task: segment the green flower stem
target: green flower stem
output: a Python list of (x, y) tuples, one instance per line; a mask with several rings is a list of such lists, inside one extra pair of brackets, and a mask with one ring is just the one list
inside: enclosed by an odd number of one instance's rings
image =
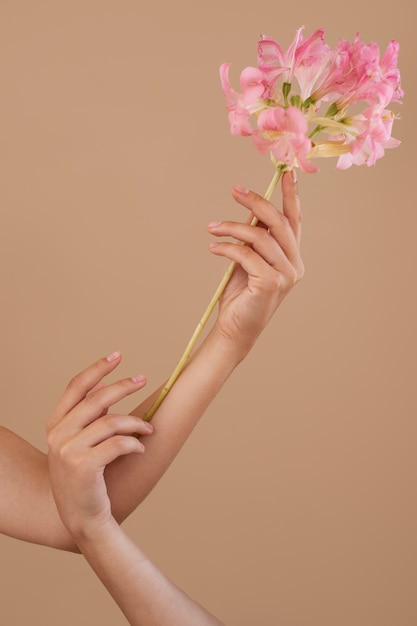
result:
[[(197, 326), (184, 352), (173, 371), (170, 377), (150, 408), (143, 416), (144, 421), (150, 421), (157, 410), (160, 406), (184, 368), (187, 361), (200, 335), (223, 293), (232, 276), (236, 266), (236, 262), (232, 261), (228, 267), (213, 296)], [(274, 175), (264, 196), (265, 200), (269, 200), (277, 184), (286, 168), (280, 164), (276, 166)], [(254, 216), (250, 224), (255, 227), (258, 222), (258, 219)]]
[(291, 90), (291, 83), (284, 82), (282, 86), (282, 91), (284, 99), (284, 107), (287, 108), (289, 107), (289, 103), (288, 98), (289, 95)]
[(312, 139), (322, 131), (325, 127), (321, 125), (317, 125), (309, 135), (309, 139)]

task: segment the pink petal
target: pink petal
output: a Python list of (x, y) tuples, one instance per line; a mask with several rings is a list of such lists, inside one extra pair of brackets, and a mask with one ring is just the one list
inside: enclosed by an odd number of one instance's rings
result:
[(385, 149), (389, 149), (398, 147), (401, 143), (401, 141), (392, 137), (390, 137), (386, 142), (384, 145)]
[(248, 67), (242, 71), (240, 78), (240, 85), (241, 83), (243, 101), (245, 105), (249, 105), (255, 103), (258, 99), (262, 97), (265, 91), (264, 74), (258, 68)]
[(292, 82), (295, 67), (296, 57), (297, 48), (301, 45), (302, 39), (302, 32), (305, 26), (301, 26), (296, 32), (295, 38), (289, 47), (285, 54), (285, 62), (284, 64), (288, 66), (290, 70), (288, 74), (285, 78), (285, 82)]
[(324, 42), (324, 29), (318, 29), (298, 46), (295, 56), (295, 61), (297, 66), (304, 61), (307, 65), (311, 65), (317, 62), (330, 48)]
[(229, 73), (230, 63), (225, 63), (220, 66), (220, 77), (222, 89), (225, 97), (227, 108), (230, 110), (236, 106), (238, 98), (238, 94), (234, 91), (231, 85), (229, 77)]
[(319, 171), (319, 168), (314, 164), (312, 160), (300, 155), (297, 155), (297, 160), (300, 168), (303, 172), (308, 173), (315, 173)]
[(255, 134), (253, 137), (255, 148), (262, 154), (267, 154), (271, 149), (273, 145), (273, 142)]
[(343, 170), (347, 169), (351, 167), (353, 163), (352, 159), (352, 155), (350, 153), (346, 153), (346, 154), (340, 156), (337, 163), (336, 168), (336, 169)]
[(390, 70), (397, 69), (398, 56), (399, 52), (399, 43), (395, 40), (391, 40), (387, 47), (387, 48), (381, 60), (380, 64), (381, 68), (384, 72), (388, 72)]
[(284, 55), (282, 50), (279, 44), (274, 40), (265, 35), (261, 35), (262, 39), (258, 42), (258, 64), (260, 68), (266, 68), (269, 66), (273, 66), (278, 65), (282, 67), (284, 64)]
[(230, 124), (231, 132), (234, 135), (251, 136), (254, 132), (249, 121), (250, 114), (247, 110), (242, 107), (237, 106), (235, 109), (230, 111), (228, 119)]
[(298, 134), (304, 135), (308, 129), (308, 123), (303, 113), (296, 107), (292, 106), (285, 110), (286, 126), (288, 131)]

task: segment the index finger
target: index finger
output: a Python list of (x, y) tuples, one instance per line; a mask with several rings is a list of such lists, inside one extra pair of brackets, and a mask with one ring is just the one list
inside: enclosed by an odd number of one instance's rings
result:
[(62, 396), (48, 420), (48, 427), (52, 428), (68, 413), (86, 397), (88, 393), (96, 387), (102, 379), (117, 367), (121, 360), (121, 356), (120, 352), (114, 352), (106, 357), (100, 359), (72, 378), (68, 384)]

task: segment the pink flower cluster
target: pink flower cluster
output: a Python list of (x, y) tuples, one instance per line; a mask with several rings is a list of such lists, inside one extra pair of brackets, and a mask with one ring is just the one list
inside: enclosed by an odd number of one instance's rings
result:
[[(388, 107), (393, 102), (400, 102), (403, 95), (397, 62), (399, 49), (399, 43), (391, 40), (382, 58), (377, 43), (365, 44), (357, 34), (353, 43), (341, 39), (332, 49), (325, 43), (323, 30), (317, 30), (307, 39), (303, 38), (302, 26), (286, 51), (273, 39), (263, 35), (258, 45), (258, 67), (246, 67), (240, 74), (241, 94), (232, 88), (229, 76), (230, 64), (223, 64), (220, 69), (221, 82), (227, 105), (231, 130), (233, 134), (253, 137), (256, 148), (263, 154), (270, 153), (275, 163), (290, 168), (297, 167), (306, 172), (316, 172), (318, 167), (311, 160), (317, 157), (338, 156), (337, 168), (345, 169), (353, 165), (372, 165), (384, 155), (385, 149), (397, 147), (400, 142), (390, 136), (395, 115)], [(356, 104), (359, 112), (348, 116), (348, 107)]]

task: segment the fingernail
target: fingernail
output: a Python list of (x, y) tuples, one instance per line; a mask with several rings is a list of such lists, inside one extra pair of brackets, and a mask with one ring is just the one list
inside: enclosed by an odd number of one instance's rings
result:
[(249, 190), (246, 188), (239, 185), (235, 185), (233, 189), (239, 193), (246, 195), (249, 193)]
[(218, 245), (218, 243), (217, 242), (213, 242), (209, 244), (209, 249), (213, 249), (217, 247)]
[(131, 380), (135, 383), (142, 383), (146, 381), (146, 378), (142, 375), (138, 375), (131, 378)]
[(121, 354), (121, 353), (116, 351), (107, 356), (106, 359), (109, 362), (113, 362), (119, 358), (120, 358)]
[(208, 228), (214, 228), (218, 227), (221, 223), (220, 221), (213, 221), (215, 222), (211, 222), (208, 224)]
[(297, 173), (295, 168), (294, 167), (291, 171), (291, 176), (293, 183), (296, 183), (297, 181)]
[(154, 428), (152, 424), (148, 422), (144, 422), (148, 431), (151, 432), (153, 432)]

